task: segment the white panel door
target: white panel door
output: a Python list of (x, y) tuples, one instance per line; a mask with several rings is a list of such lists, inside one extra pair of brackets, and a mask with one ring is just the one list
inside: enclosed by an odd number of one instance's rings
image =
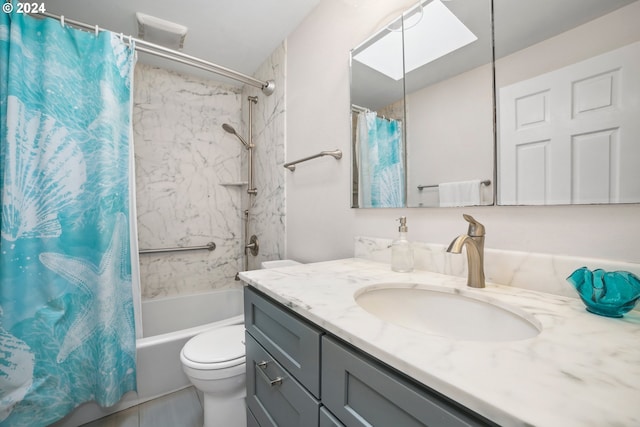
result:
[(499, 92), (498, 145), (499, 203), (504, 205), (521, 204), (572, 204), (640, 202), (640, 101), (640, 42), (638, 42), (534, 78), (501, 88)]

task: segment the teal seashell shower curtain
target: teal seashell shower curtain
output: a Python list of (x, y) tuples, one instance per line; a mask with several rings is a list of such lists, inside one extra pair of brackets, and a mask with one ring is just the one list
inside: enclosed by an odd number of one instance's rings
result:
[(63, 417), (83, 402), (94, 401), (103, 406), (113, 405), (127, 392), (136, 388), (134, 316), (132, 294), (132, 265), (137, 265), (137, 251), (132, 251), (130, 191), (131, 131), (131, 91), (135, 52), (114, 34), (107, 32), (96, 34), (65, 27), (56, 20), (2, 13), (0, 17), (0, 200), (2, 208), (0, 222), (0, 426), (46, 426)]
[(405, 180), (404, 155), (402, 131), (402, 121), (378, 117), (376, 112), (363, 112), (358, 114), (357, 122), (356, 145), (358, 153), (359, 175), (359, 207), (365, 208), (374, 207), (405, 207)]

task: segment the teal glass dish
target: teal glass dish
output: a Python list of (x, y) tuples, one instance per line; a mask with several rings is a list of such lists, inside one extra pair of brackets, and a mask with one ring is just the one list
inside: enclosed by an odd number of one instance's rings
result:
[(575, 288), (588, 311), (602, 316), (619, 318), (634, 308), (640, 297), (640, 279), (632, 273), (624, 271), (609, 272), (599, 269), (592, 271), (584, 267), (575, 270), (567, 279)]

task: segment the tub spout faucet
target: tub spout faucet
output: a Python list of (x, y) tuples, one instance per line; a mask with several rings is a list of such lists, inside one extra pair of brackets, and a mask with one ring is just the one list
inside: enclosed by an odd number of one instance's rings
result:
[(447, 248), (447, 252), (457, 254), (461, 253), (463, 247), (466, 246), (467, 259), (468, 263), (468, 275), (467, 286), (477, 288), (485, 288), (484, 261), (484, 247), (485, 227), (469, 215), (463, 213), (463, 218), (469, 223), (468, 232), (455, 238)]

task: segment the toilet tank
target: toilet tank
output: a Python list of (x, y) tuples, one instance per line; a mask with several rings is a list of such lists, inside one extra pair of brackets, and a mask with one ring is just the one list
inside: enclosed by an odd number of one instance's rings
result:
[(285, 267), (302, 264), (298, 262), (293, 260), (286, 259), (284, 260), (263, 261), (261, 264), (261, 268), (264, 269), (276, 268)]

